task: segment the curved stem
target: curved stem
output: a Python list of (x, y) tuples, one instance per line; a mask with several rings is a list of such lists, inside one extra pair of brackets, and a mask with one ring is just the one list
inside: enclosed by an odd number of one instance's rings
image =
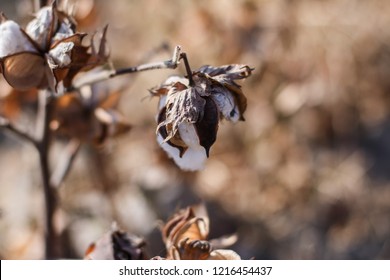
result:
[(74, 81), (72, 87), (68, 88), (67, 91), (72, 91), (79, 88), (99, 82), (107, 80), (115, 77), (121, 75), (139, 72), (144, 71), (159, 69), (176, 69), (179, 64), (179, 61), (181, 57), (181, 47), (176, 45), (171, 59), (165, 61), (148, 63), (132, 67), (125, 68), (114, 70), (104, 70), (98, 73), (94, 74), (90, 76), (85, 76), (79, 79)]

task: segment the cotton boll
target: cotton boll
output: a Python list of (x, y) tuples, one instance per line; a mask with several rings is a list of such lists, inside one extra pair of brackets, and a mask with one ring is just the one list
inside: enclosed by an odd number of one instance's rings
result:
[(19, 25), (15, 22), (11, 20), (8, 20), (0, 24), (0, 57), (4, 57), (13, 54), (25, 51), (37, 52), (32, 44), (22, 32)]
[(205, 164), (207, 158), (206, 153), (204, 148), (200, 146), (196, 147), (189, 147), (186, 151), (182, 157), (181, 157), (178, 149), (168, 144), (170, 143), (165, 142), (162, 136), (158, 132), (157, 137), (157, 141), (162, 148), (168, 155), (169, 157), (173, 159), (178, 166), (183, 170), (192, 171), (202, 170), (204, 168)]

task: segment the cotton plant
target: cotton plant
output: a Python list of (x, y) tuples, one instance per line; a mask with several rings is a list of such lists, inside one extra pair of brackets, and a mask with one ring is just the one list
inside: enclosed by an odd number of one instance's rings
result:
[[(7, 83), (12, 87), (12, 91), (7, 96), (18, 94), (36, 93), (35, 105), (37, 105), (35, 119), (31, 120), (32, 125), (23, 127), (14, 119), (0, 111), (0, 128), (4, 128), (24, 140), (31, 143), (38, 153), (45, 199), (45, 254), (46, 258), (55, 258), (60, 255), (58, 241), (60, 234), (56, 230), (54, 223), (55, 215), (59, 208), (57, 189), (62, 183), (71, 168), (74, 159), (79, 149), (81, 142), (96, 142), (102, 143), (109, 137), (128, 131), (129, 125), (116, 109), (116, 104), (103, 100), (98, 104), (91, 104), (83, 95), (83, 90), (94, 85), (87, 85), (82, 88), (74, 86), (74, 78), (80, 74), (91, 70), (108, 63), (109, 53), (107, 48), (106, 39), (107, 26), (102, 29), (100, 39), (92, 34), (89, 41), (84, 40), (87, 34), (76, 30), (77, 24), (72, 16), (71, 7), (64, 5), (60, 6), (57, 1), (53, 1), (51, 5), (41, 7), (34, 15), (33, 19), (23, 28), (19, 24), (0, 13), (0, 72)], [(88, 128), (84, 131), (93, 131), (89, 137), (89, 141), (81, 134), (68, 133), (67, 137), (63, 139), (65, 144), (64, 152), (56, 162), (52, 164), (49, 159), (52, 145), (61, 131), (73, 132), (72, 128), (81, 124)], [(85, 120), (77, 119), (69, 124), (69, 120), (76, 107), (77, 111), (91, 112), (91, 118)], [(10, 104), (6, 100), (0, 99), (0, 106)], [(16, 104), (16, 109), (22, 108), (22, 104)]]
[[(21, 127), (16, 121), (0, 111), (0, 128), (15, 134), (35, 147), (39, 157), (45, 205), (45, 258), (60, 258), (59, 241), (60, 234), (56, 229), (54, 221), (59, 207), (58, 189), (64, 181), (82, 144), (102, 147), (112, 138), (130, 131), (131, 125), (119, 109), (122, 92), (105, 90), (101, 83), (121, 75), (160, 69), (176, 69), (183, 61), (187, 76), (172, 76), (165, 80), (161, 85), (150, 90), (151, 94), (159, 98), (158, 106), (156, 135), (158, 143), (181, 169), (193, 171), (204, 169), (211, 147), (216, 141), (219, 124), (223, 119), (232, 122), (243, 121), (247, 103), (246, 97), (237, 81), (248, 78), (254, 70), (247, 65), (234, 64), (217, 67), (206, 65), (194, 71), (191, 70), (186, 53), (179, 46), (175, 47), (171, 58), (165, 61), (148, 63), (116, 70), (111, 62), (107, 39), (108, 26), (93, 34), (87, 34), (77, 30), (77, 23), (74, 19), (72, 9), (61, 1), (54, 1), (49, 5), (41, 7), (34, 15), (32, 19), (24, 28), (0, 12), (0, 72), (4, 79), (12, 88), (13, 94), (33, 93), (36, 107), (35, 124), (27, 127)], [(200, 229), (199, 218), (194, 219), (192, 210), (186, 210), (183, 222), (191, 228), (198, 227), (200, 236), (193, 238), (176, 239), (172, 231), (164, 236), (169, 254), (165, 258), (176, 259), (186, 259), (199, 254), (199, 258), (227, 258), (226, 252), (212, 249), (212, 243), (206, 241), (208, 228)], [(116, 242), (116, 247), (125, 244), (139, 249), (143, 247), (119, 231), (114, 230), (100, 244), (111, 244), (110, 238)], [(49, 160), (52, 144), (59, 139), (65, 147), (60, 159)], [(0, 99), (0, 105), (7, 104), (6, 100)], [(238, 258), (231, 251), (230, 258)], [(22, 109), (21, 103), (17, 108)]]

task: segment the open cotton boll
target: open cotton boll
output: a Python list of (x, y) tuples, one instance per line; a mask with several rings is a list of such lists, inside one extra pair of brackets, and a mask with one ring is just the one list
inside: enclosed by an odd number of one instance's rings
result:
[(165, 142), (162, 136), (158, 132), (157, 137), (157, 141), (162, 148), (168, 155), (169, 157), (173, 159), (178, 166), (183, 170), (192, 171), (202, 170), (204, 168), (205, 164), (207, 158), (206, 153), (204, 148), (200, 146), (198, 147), (189, 147), (186, 151), (182, 157), (180, 157), (180, 153), (178, 149), (168, 144), (170, 143)]
[[(48, 48), (47, 43), (48, 37), (51, 29), (51, 25), (53, 20), (53, 11), (52, 7), (44, 7), (38, 11), (36, 15), (36, 18), (29, 22), (26, 28), (26, 32), (32, 39), (38, 43), (40, 47), (44, 50)], [(57, 30), (57, 26), (53, 26), (53, 30)], [(53, 22), (56, 23), (56, 21)]]
[(34, 47), (21, 30), (19, 25), (15, 22), (11, 20), (8, 20), (0, 24), (0, 57), (4, 57), (13, 54), (25, 51), (37, 52)]

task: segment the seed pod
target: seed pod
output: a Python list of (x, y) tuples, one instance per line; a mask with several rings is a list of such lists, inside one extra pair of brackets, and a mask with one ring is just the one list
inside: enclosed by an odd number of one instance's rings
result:
[(203, 66), (192, 75), (193, 86), (189, 85), (188, 79), (176, 76), (168, 78), (161, 86), (150, 90), (151, 94), (160, 98), (157, 130), (157, 140), (160, 145), (181, 169), (194, 171), (202, 169), (211, 147), (215, 142), (218, 129), (219, 119), (223, 118), (233, 122), (244, 120), (243, 114), (247, 107), (246, 99), (242, 92), (241, 87), (233, 80), (247, 78), (253, 69), (245, 65), (229, 65), (220, 67)]

